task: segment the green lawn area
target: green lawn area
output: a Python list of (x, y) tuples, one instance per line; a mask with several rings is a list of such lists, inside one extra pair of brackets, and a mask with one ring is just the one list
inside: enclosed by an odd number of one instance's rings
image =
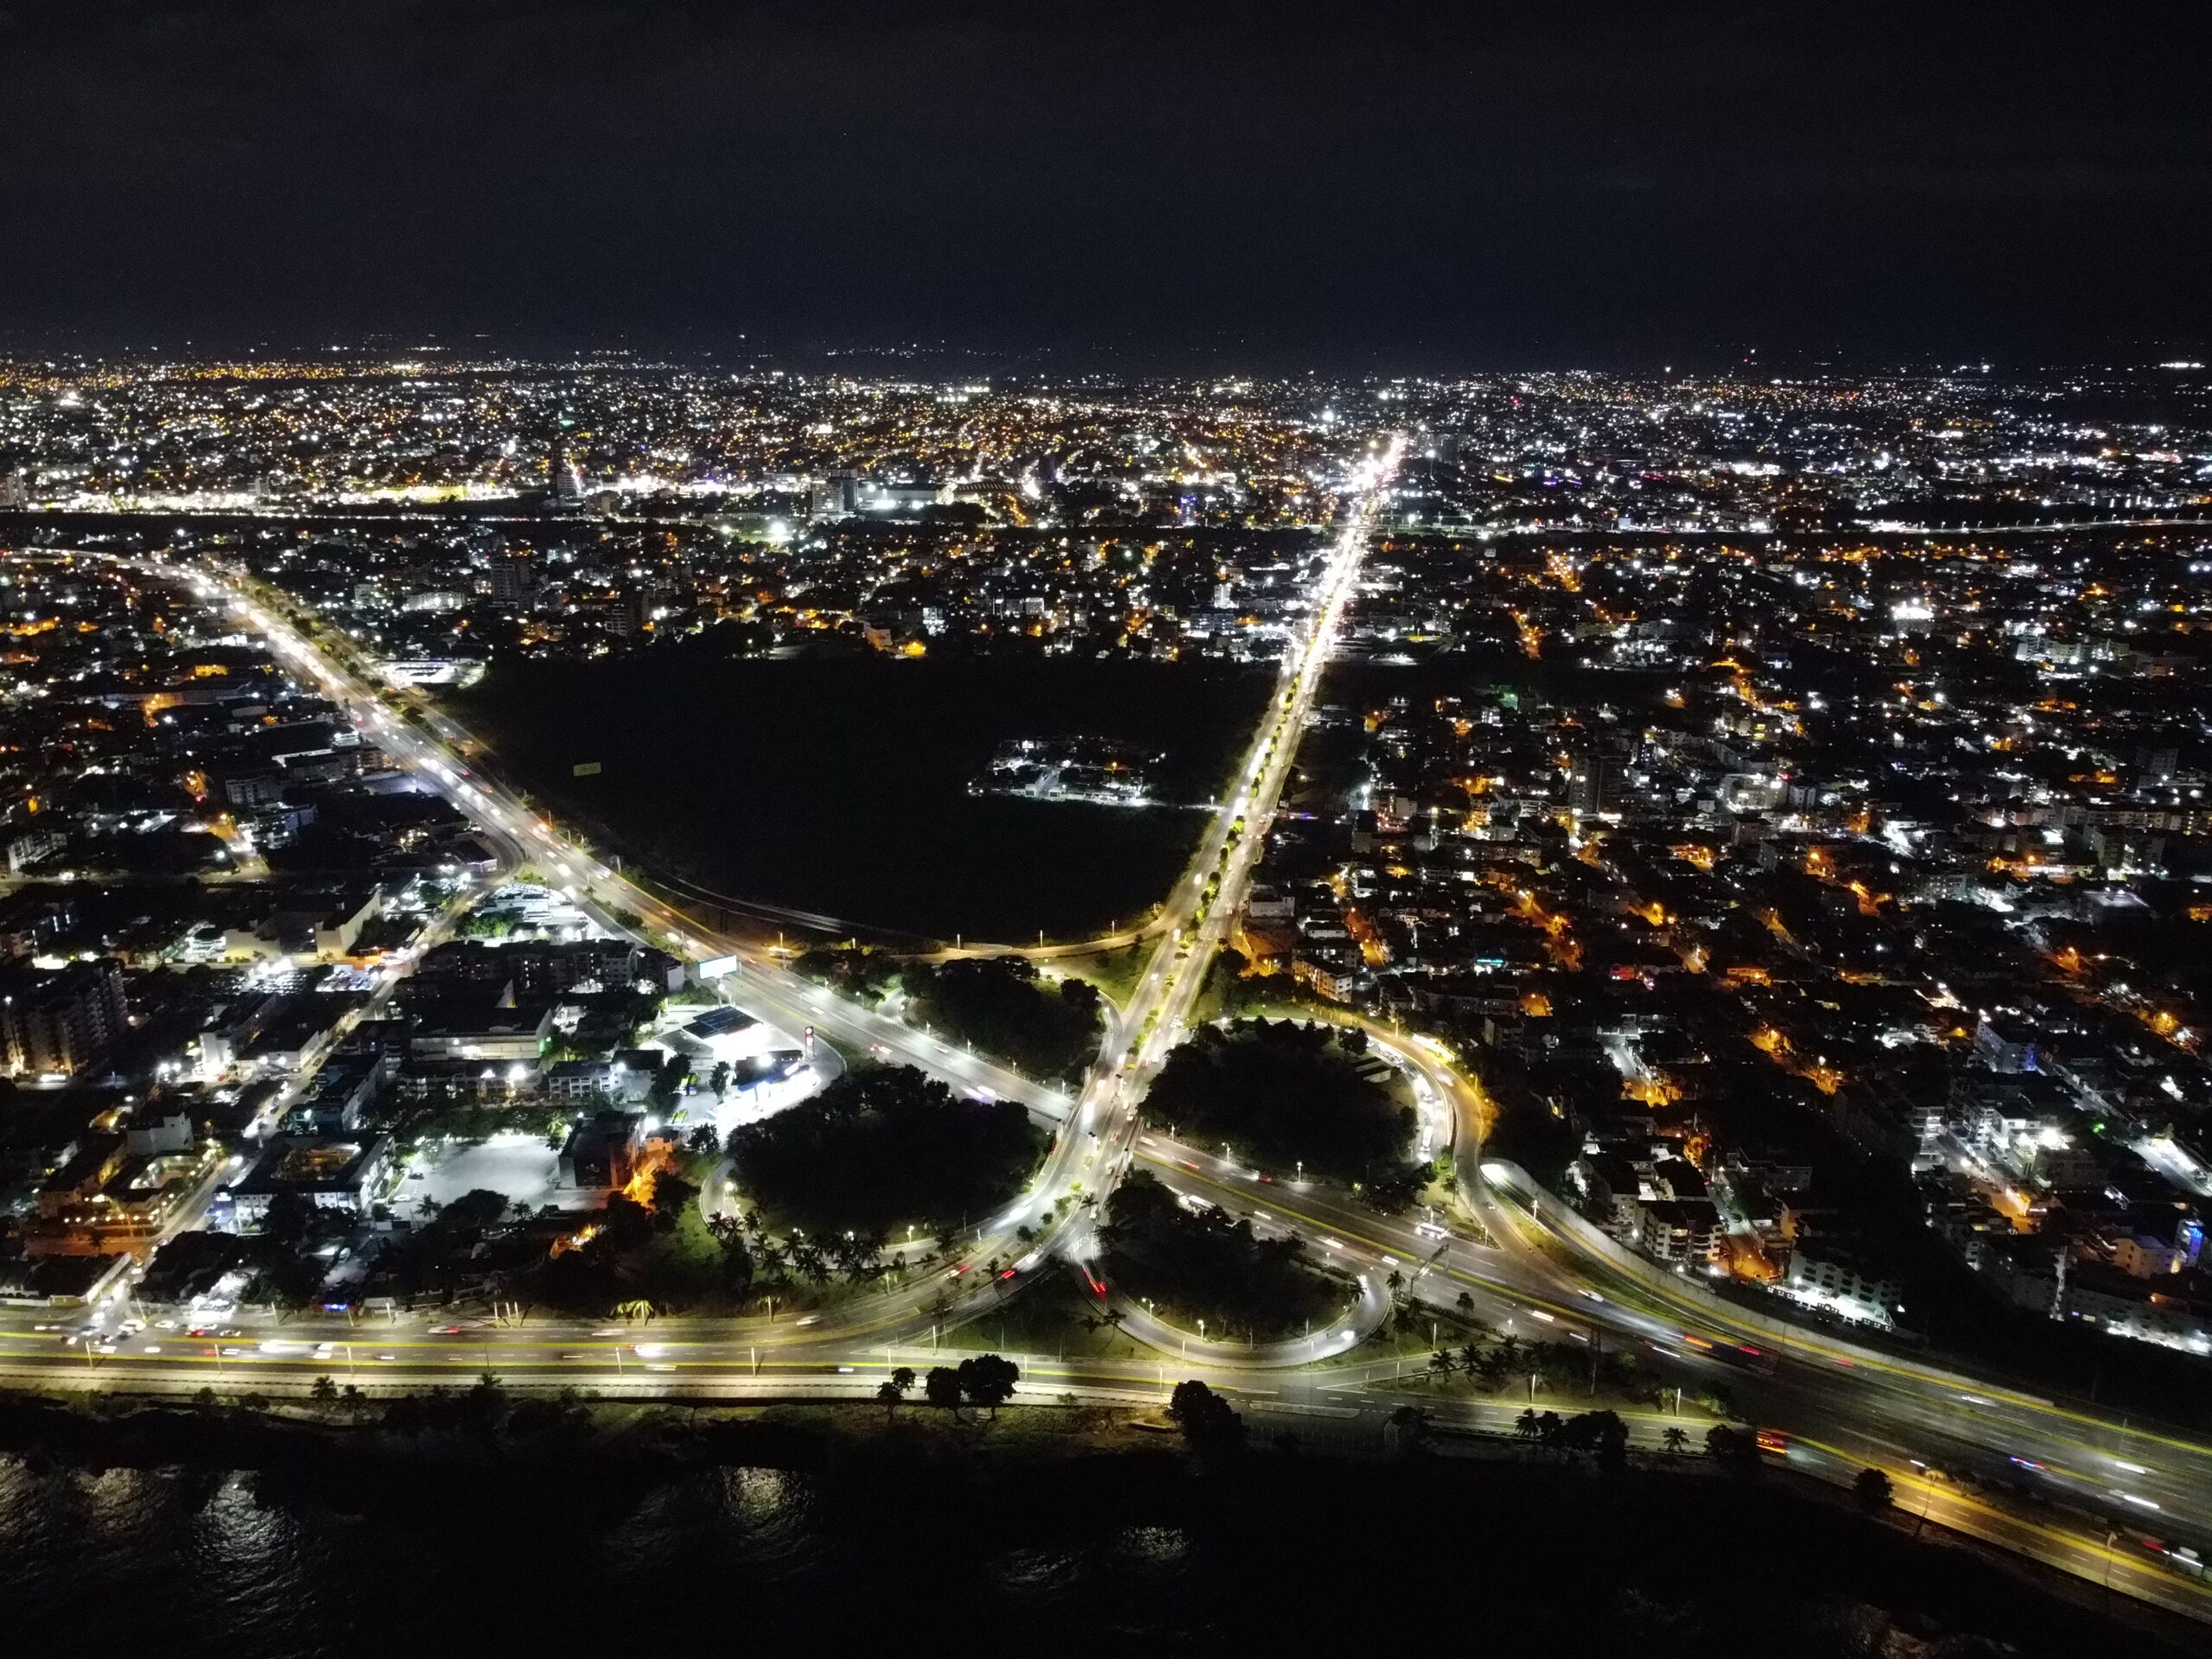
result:
[(1101, 1306), (1069, 1274), (1050, 1271), (1021, 1288), (1009, 1292), (1000, 1306), (948, 1333), (942, 1338), (947, 1350), (1055, 1356), (1073, 1358), (1127, 1358), (1147, 1355), (1154, 1351), (1116, 1329), (1095, 1323)]
[(1158, 942), (1148, 938), (1124, 947), (1082, 956), (1056, 958), (1047, 964), (1049, 970), (1089, 982), (1117, 1007), (1126, 1006), (1134, 992)]

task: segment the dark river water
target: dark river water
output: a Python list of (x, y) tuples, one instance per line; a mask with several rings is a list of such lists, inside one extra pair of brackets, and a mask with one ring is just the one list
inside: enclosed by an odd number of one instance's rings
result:
[(1197, 1599), (1192, 1541), (1179, 1528), (1109, 1520), (1023, 1545), (912, 1494), (883, 1503), (827, 1497), (817, 1476), (738, 1467), (694, 1473), (609, 1503), (588, 1492), (451, 1496), (427, 1474), (417, 1503), (398, 1509), (244, 1473), (131, 1470), (41, 1471), (0, 1460), (0, 1651), (27, 1655), (160, 1653), (167, 1659), (461, 1652), (556, 1655), (731, 1650), (772, 1638), (823, 1653), (966, 1645), (992, 1655), (1050, 1642), (1057, 1651), (1209, 1651), (1224, 1634)]
[(987, 1462), (887, 1468), (849, 1459), (815, 1474), (753, 1466), (669, 1467), (641, 1478), (632, 1459), (560, 1466), (306, 1459), (276, 1472), (52, 1466), (0, 1455), (0, 1655), (292, 1659), (293, 1656), (841, 1654), (1026, 1656), (1359, 1652), (1627, 1653), (1642, 1659), (1774, 1652), (1797, 1658), (2196, 1653), (2197, 1641), (2115, 1630), (2088, 1607), (2050, 1600), (2012, 1574), (1757, 1481), (1597, 1479), (1557, 1467), (1347, 1465), (1272, 1457), (1196, 1472), (1172, 1459), (1113, 1457), (993, 1471)]

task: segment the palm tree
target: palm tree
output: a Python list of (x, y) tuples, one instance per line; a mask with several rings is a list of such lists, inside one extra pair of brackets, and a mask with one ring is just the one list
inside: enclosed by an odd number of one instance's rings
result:
[(1394, 1268), (1386, 1277), (1386, 1285), (1394, 1297), (1402, 1287), (1405, 1282), (1403, 1274), (1397, 1269)]
[(1458, 1311), (1463, 1318), (1471, 1317), (1475, 1304), (1471, 1294), (1464, 1289), (1457, 1295), (1455, 1306)]
[(1663, 1431), (1662, 1438), (1664, 1448), (1669, 1455), (1679, 1454), (1687, 1446), (1688, 1438), (1685, 1431), (1676, 1427), (1669, 1427)]
[(1452, 1354), (1448, 1351), (1440, 1350), (1430, 1356), (1427, 1364), (1430, 1373), (1439, 1377), (1448, 1376), (1456, 1368), (1456, 1363)]
[(1085, 1330), (1094, 1332), (1103, 1329), (1116, 1332), (1121, 1332), (1126, 1316), (1121, 1308), (1108, 1307), (1095, 1313), (1087, 1313), (1083, 1317), (1082, 1323)]
[(1459, 1349), (1459, 1362), (1461, 1370), (1472, 1378), (1482, 1367), (1482, 1356), (1477, 1343), (1471, 1341)]
[(1515, 1421), (1515, 1432), (1517, 1437), (1524, 1440), (1535, 1440), (1541, 1433), (1540, 1419), (1532, 1406), (1524, 1409)]

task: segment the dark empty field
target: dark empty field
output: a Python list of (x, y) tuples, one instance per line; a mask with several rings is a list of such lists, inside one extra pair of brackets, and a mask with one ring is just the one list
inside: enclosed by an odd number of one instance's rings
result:
[[(1205, 824), (1198, 810), (1225, 781), (1274, 679), (1269, 672), (1170, 664), (829, 660), (713, 662), (674, 654), (594, 664), (503, 664), (451, 706), (493, 745), (512, 779), (603, 828), (630, 856), (731, 895), (825, 913), (858, 925), (937, 937), (1007, 941), (1078, 936), (1141, 914), (1173, 886)], [(1007, 738), (1080, 733), (1117, 738), (1166, 757), (1154, 775), (1166, 805), (1140, 809), (969, 796), (966, 785)], [(595, 760), (602, 772), (578, 779), (574, 766)]]

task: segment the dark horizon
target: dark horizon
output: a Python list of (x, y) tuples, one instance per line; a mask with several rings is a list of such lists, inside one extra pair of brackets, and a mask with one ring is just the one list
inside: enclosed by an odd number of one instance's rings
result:
[(602, 0), (551, 8), (499, 0), (270, 7), (230, 0), (85, 6), (20, 0), (0, 15), (17, 108), (0, 145), (0, 206), (16, 255), (0, 270), (0, 338), (21, 349), (289, 349), (385, 334), (545, 350), (627, 343), (649, 354), (938, 342), (996, 359), (1261, 372), (1719, 365), (1735, 362), (2070, 361), (2198, 354), (2212, 199), (2205, 104), (2161, 12), (2122, 7), (2088, 29), (1943, 7), (1680, 8), (1660, 18), (1613, 4), (1543, 18), (1427, 7), (1012, 8), (721, 6)]

